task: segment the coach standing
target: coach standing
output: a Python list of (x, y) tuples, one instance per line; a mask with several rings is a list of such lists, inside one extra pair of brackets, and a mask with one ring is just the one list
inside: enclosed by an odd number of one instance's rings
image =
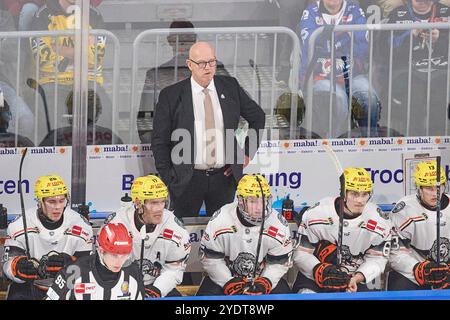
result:
[(161, 91), (155, 111), (152, 146), (156, 167), (162, 179), (169, 188), (172, 203), (175, 214), (179, 217), (197, 216), (204, 201), (208, 217), (223, 205), (234, 200), (237, 181), (241, 178), (243, 169), (257, 150), (249, 147), (250, 143), (247, 138), (244, 150), (245, 156), (240, 161), (237, 156), (239, 147), (233, 134), (233, 148), (230, 148), (225, 135), (236, 130), (241, 116), (248, 121), (250, 130), (254, 130), (257, 146), (260, 140), (260, 130), (265, 126), (265, 116), (263, 111), (246, 93), (235, 78), (215, 75), (217, 62), (214, 48), (207, 42), (198, 42), (190, 48), (186, 63), (191, 72), (191, 77), (167, 87)]

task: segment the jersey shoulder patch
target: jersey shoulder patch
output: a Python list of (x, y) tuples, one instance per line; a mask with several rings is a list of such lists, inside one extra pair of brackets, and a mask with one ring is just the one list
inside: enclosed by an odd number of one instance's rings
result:
[(287, 221), (281, 213), (277, 213), (279, 214), (277, 215), (278, 219), (283, 225), (287, 227), (289, 226)]
[(381, 208), (377, 207), (377, 209), (376, 209), (380, 217), (386, 220), (389, 220), (389, 212), (384, 212)]
[(88, 225), (90, 226), (91, 225), (88, 219), (84, 216), (80, 214), (80, 217), (83, 221), (84, 222)]
[(182, 222), (174, 215), (174, 222), (179, 226), (183, 228), (184, 228), (184, 226)]
[(404, 209), (406, 205), (404, 201), (399, 201), (401, 202), (398, 202), (392, 210), (392, 213), (397, 213)]
[(217, 216), (221, 213), (221, 209), (218, 209), (211, 217), (209, 221), (212, 221), (217, 218)]
[(111, 214), (104, 220), (104, 224), (107, 224), (111, 222), (116, 216), (116, 212), (115, 212)]

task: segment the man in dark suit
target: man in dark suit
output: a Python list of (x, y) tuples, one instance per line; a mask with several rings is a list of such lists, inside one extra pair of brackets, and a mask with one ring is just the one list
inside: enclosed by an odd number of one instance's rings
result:
[[(198, 42), (190, 48), (186, 63), (191, 72), (191, 77), (161, 90), (155, 111), (152, 146), (156, 167), (162, 179), (169, 188), (174, 211), (177, 217), (196, 216), (204, 201), (207, 215), (210, 216), (224, 204), (233, 202), (237, 183), (242, 175), (243, 167), (247, 165), (251, 157), (257, 152), (249, 146), (259, 146), (260, 132), (265, 126), (265, 116), (263, 111), (242, 89), (235, 78), (215, 75), (217, 62), (214, 49), (208, 42)], [(244, 150), (239, 147), (233, 131), (238, 128), (240, 116), (247, 120), (255, 141), (246, 140)], [(230, 133), (232, 133), (232, 147), (230, 147)]]

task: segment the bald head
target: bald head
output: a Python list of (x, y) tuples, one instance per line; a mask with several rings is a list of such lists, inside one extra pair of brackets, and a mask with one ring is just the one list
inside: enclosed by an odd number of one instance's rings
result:
[(198, 42), (194, 44), (190, 47), (189, 54), (189, 58), (196, 61), (200, 58), (204, 57), (205, 56), (211, 56), (215, 58), (215, 51), (213, 47), (209, 43), (205, 42)]
[[(189, 59), (186, 60), (186, 63), (192, 74), (193, 79), (200, 85), (206, 88), (212, 80), (215, 74), (216, 70), (216, 62), (215, 51), (212, 45), (206, 42), (198, 42), (191, 46), (189, 53)], [(202, 66), (207, 62), (204, 68)]]

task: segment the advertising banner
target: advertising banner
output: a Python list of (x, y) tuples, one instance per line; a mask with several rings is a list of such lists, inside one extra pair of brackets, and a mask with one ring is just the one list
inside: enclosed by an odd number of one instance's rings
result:
[[(415, 163), (418, 157), (434, 156), (440, 153), (447, 180), (450, 175), (450, 137), (413, 137), (411, 138), (384, 138), (280, 141), (263, 141), (254, 159), (245, 169), (245, 173), (261, 173), (267, 178), (272, 188), (275, 208), (279, 208), (284, 198), (289, 195), (296, 207), (313, 204), (324, 197), (339, 194), (339, 185), (338, 174), (332, 159), (323, 147), (324, 143), (331, 147), (342, 167), (353, 166), (367, 168), (374, 182), (374, 191), (373, 200), (379, 204), (390, 204), (395, 202), (406, 193), (411, 192), (411, 163)], [(135, 177), (156, 172), (153, 156), (149, 145), (110, 145), (106, 146), (87, 146), (87, 166), (86, 199), (92, 212), (111, 212), (120, 207), (120, 198), (126, 193), (130, 192), (131, 184)], [(40, 147), (30, 148), (23, 167), (23, 182), (26, 206), (34, 205), (32, 193), (35, 179), (40, 175), (54, 173), (60, 174), (69, 186), (71, 181), (71, 147)], [(0, 202), (12, 213), (20, 213), (20, 206), (17, 185), (21, 148), (0, 149)]]

